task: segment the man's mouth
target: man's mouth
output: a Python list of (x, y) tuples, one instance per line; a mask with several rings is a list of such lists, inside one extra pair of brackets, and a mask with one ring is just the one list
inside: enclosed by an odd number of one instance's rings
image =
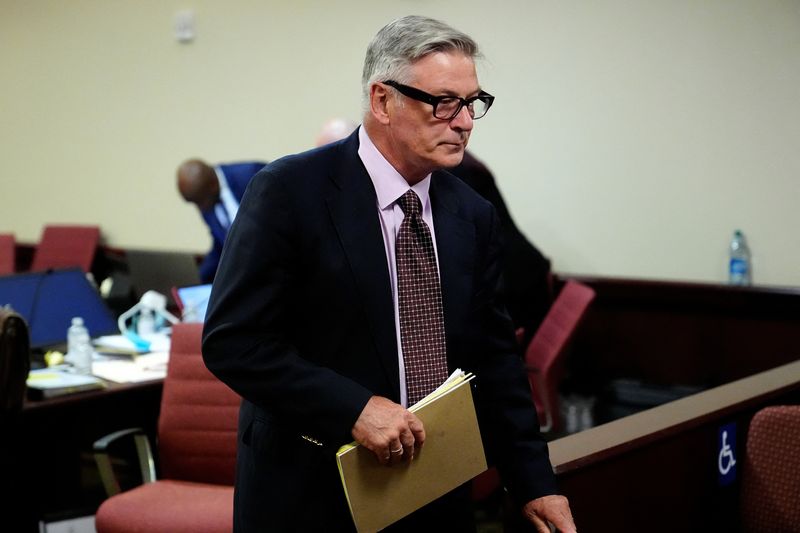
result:
[(463, 141), (447, 141), (440, 143), (444, 145), (455, 146), (461, 148), (465, 147), (465, 142)]

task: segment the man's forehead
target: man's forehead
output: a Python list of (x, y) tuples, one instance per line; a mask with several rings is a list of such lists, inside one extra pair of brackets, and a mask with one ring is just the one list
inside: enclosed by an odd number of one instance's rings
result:
[(418, 59), (410, 65), (410, 72), (412, 80), (419, 87), (431, 92), (447, 94), (476, 93), (480, 88), (473, 58), (468, 55), (458, 52), (434, 52)]

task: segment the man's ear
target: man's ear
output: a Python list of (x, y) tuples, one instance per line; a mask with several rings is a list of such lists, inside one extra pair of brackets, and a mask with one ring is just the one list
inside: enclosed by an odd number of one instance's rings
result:
[(391, 95), (388, 88), (382, 84), (378, 83), (373, 83), (370, 88), (370, 112), (373, 116), (380, 124), (387, 125), (390, 120)]

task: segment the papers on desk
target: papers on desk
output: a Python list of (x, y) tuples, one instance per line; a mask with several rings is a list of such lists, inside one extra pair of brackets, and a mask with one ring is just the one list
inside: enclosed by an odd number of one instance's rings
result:
[(120, 335), (105, 336), (95, 339), (94, 343), (99, 354), (93, 361), (92, 372), (95, 376), (118, 383), (134, 383), (162, 379), (166, 376), (166, 369), (169, 356), (170, 340), (166, 335), (157, 334), (152, 336), (147, 336), (146, 340), (150, 342), (151, 351), (144, 353), (138, 351), (132, 342), (127, 337)]
[(79, 392), (105, 388), (105, 384), (95, 376), (72, 373), (64, 369), (43, 368), (30, 371), (26, 383), (28, 391), (28, 397), (32, 400), (38, 400), (51, 398)]
[(442, 386), (409, 409), (422, 420), (426, 431), (426, 442), (411, 463), (404, 462), (390, 467), (381, 465), (369, 450), (354, 443), (342, 447), (337, 454), (340, 475), (354, 522), (359, 532), (376, 531), (384, 528), (485, 471), (487, 467), (469, 382), (474, 376), (457, 370)]
[(165, 378), (169, 352), (152, 352), (131, 357), (117, 356), (101, 356), (93, 362), (92, 372), (95, 376), (118, 383), (135, 383)]

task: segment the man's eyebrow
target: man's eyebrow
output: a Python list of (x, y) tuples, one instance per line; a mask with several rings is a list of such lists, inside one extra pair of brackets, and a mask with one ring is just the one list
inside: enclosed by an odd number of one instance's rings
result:
[[(438, 94), (442, 96), (455, 97), (462, 97), (456, 92), (451, 90), (445, 89), (438, 93)], [(464, 97), (466, 99), (471, 98), (480, 94), (483, 90), (480, 86), (476, 90)]]

